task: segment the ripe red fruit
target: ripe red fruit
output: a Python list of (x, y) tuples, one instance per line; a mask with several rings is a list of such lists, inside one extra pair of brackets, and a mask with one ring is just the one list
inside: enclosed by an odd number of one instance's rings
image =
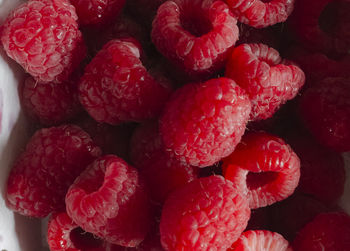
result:
[(246, 125), (250, 113), (251, 105), (243, 89), (238, 86), (233, 80), (226, 78), (220, 78), (218, 79), (212, 79), (203, 83), (188, 84), (177, 90), (168, 102), (160, 119), (160, 132), (167, 151), (171, 152), (179, 160), (188, 164), (195, 166), (203, 167), (211, 165), (230, 154), (239, 142), (245, 130)]
[(294, 191), (298, 184), (300, 175), (300, 162), (298, 157), (290, 147), (282, 139), (263, 132), (245, 134), (240, 143), (235, 150), (230, 156), (223, 160), (223, 168), (225, 178), (231, 180), (240, 191), (248, 196), (250, 208), (254, 209), (267, 206), (284, 199), (290, 196)]
[(17, 7), (7, 18), (2, 28), (1, 40), (7, 55), (13, 59), (18, 63), (30, 74), (37, 80), (43, 82), (61, 82), (67, 80), (70, 75), (85, 57), (85, 47), (81, 33), (78, 28), (77, 17), (74, 7), (66, 0), (30, 0)]
[(226, 251), (238, 238), (246, 226), (250, 215), (250, 211), (248, 206), (248, 202), (234, 187), (232, 183), (221, 176), (211, 176), (209, 177), (197, 179), (177, 190), (168, 197), (163, 208), (160, 225), (161, 241), (165, 250), (211, 250)]
[(143, 241), (151, 225), (151, 219), (152, 219), (147, 192), (146, 188), (136, 169), (130, 166), (123, 160), (113, 155), (106, 155), (91, 163), (85, 170), (75, 181), (70, 187), (66, 195), (66, 205), (67, 213), (81, 228), (98, 236), (113, 244), (129, 247), (135, 247)]

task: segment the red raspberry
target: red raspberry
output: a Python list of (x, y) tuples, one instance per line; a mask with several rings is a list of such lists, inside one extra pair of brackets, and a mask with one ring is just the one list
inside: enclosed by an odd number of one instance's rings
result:
[(242, 139), (240, 143), (232, 154), (223, 161), (224, 178), (231, 180), (239, 190), (248, 196), (251, 209), (267, 206), (284, 199), (291, 195), (294, 191), (298, 184), (300, 175), (300, 160), (290, 147), (282, 139), (263, 132), (247, 133)]
[(75, 181), (70, 187), (66, 195), (66, 207), (68, 215), (83, 229), (96, 235), (111, 243), (123, 246), (134, 247), (144, 240), (151, 223), (151, 216), (147, 193), (144, 185), (138, 174), (137, 170), (130, 166), (123, 160), (113, 155), (105, 155), (92, 163)]
[(227, 5), (223, 1), (203, 0), (175, 0), (166, 2), (159, 7), (158, 12), (153, 22), (152, 37), (152, 41), (160, 52), (178, 66), (192, 76), (206, 76), (210, 75), (218, 70), (220, 70), (226, 60), (231, 47), (234, 45), (238, 38), (238, 31), (237, 22), (229, 10)]
[(307, 90), (301, 98), (300, 103), (300, 113), (305, 124), (310, 131), (320, 143), (337, 151), (342, 152), (350, 151), (350, 79), (338, 78), (329, 78), (325, 79), (317, 85)]
[(306, 195), (300, 194), (295, 194), (290, 197), (274, 205), (273, 206), (270, 213), (272, 224), (272, 229), (277, 232), (281, 233), (286, 239), (292, 241), (299, 230), (316, 217), (318, 214), (330, 211), (329, 208), (319, 201), (313, 198)]
[(84, 107), (93, 118), (97, 121), (112, 124), (117, 124), (124, 121), (140, 121), (156, 117), (160, 112), (165, 101), (166, 101), (170, 91), (168, 86), (168, 82), (163, 79), (157, 79), (150, 74), (143, 65), (140, 59), (141, 50), (136, 40), (130, 39), (128, 40), (113, 40), (106, 44), (98, 54), (93, 59), (87, 67), (79, 85), (79, 98)]
[(225, 251), (235, 242), (246, 227), (250, 214), (248, 202), (234, 187), (232, 183), (221, 176), (211, 176), (209, 177), (197, 179), (177, 190), (168, 197), (163, 208), (160, 225), (161, 241), (165, 250), (182, 250), (184, 251), (201, 250), (205, 251), (210, 250)]
[(158, 202), (164, 202), (169, 193), (191, 181), (198, 177), (198, 168), (188, 165), (177, 160), (166, 151), (158, 131), (158, 124), (153, 122), (154, 123), (143, 124), (136, 129), (131, 140), (130, 149), (130, 156), (133, 163), (141, 172), (145, 178), (150, 189), (152, 199)]
[(61, 124), (71, 119), (80, 112), (82, 111), (82, 109), (78, 99), (77, 84), (74, 80), (62, 83), (56, 83), (52, 82), (48, 83), (42, 83), (38, 82), (31, 77), (28, 77), (24, 82), (20, 89), (20, 95), (23, 110), (35, 121), (39, 121), (42, 125), (54, 125)]
[(283, 62), (278, 51), (263, 44), (244, 44), (235, 48), (226, 66), (225, 76), (236, 81), (241, 87), (247, 91), (252, 103), (252, 110), (251, 119), (256, 120), (266, 119), (272, 116), (280, 106), (289, 100), (294, 98), (297, 94), (299, 90), (303, 85), (305, 80), (305, 76), (302, 70), (298, 67), (286, 61)]
[(239, 142), (245, 130), (246, 124), (248, 120), (251, 108), (251, 104), (246, 94), (233, 80), (224, 78), (210, 80), (204, 83), (188, 84), (176, 91), (167, 104), (164, 110), (164, 113), (160, 120), (160, 131), (167, 151), (172, 152), (178, 160), (194, 166), (205, 167), (215, 163), (224, 157), (228, 156)]
[(264, 230), (250, 230), (252, 231), (247, 231), (243, 233), (237, 241), (233, 244), (231, 248), (227, 249), (227, 251), (285, 251), (294, 251), (288, 241), (283, 238), (283, 236), (277, 233)]
[(226, 0), (226, 1), (235, 17), (237, 15), (239, 21), (243, 23), (247, 24), (256, 28), (261, 28), (273, 25), (282, 22), (286, 21), (289, 16), (292, 12), (294, 7), (294, 0)]
[(81, 33), (78, 29), (77, 18), (74, 8), (67, 0), (31, 0), (22, 4), (18, 7), (9, 15), (2, 28), (1, 40), (7, 54), (24, 68), (30, 74), (39, 81), (46, 82), (61, 82), (67, 80), (72, 71), (77, 67), (85, 55), (85, 47)]
[(64, 197), (69, 187), (75, 179), (86, 167), (91, 162), (100, 155), (101, 151), (92, 141), (89, 135), (78, 127), (71, 125), (65, 125), (58, 127), (53, 127), (37, 131), (30, 140), (27, 145), (24, 152), (19, 156), (11, 171), (7, 181), (7, 194), (8, 206), (13, 210), (23, 215), (37, 217), (45, 217), (51, 212), (64, 208)]
[(300, 181), (297, 190), (300, 192), (311, 195), (327, 204), (331, 204), (336, 203), (343, 194), (345, 182), (345, 164), (342, 155), (320, 145), (310, 136), (296, 132), (290, 136), (288, 142), (297, 154), (301, 162), (301, 172)]
[(112, 21), (118, 16), (122, 9), (125, 3), (125, 0), (70, 0), (71, 4), (75, 6), (79, 19), (79, 23), (83, 25), (103, 25)]
[(314, 220), (310, 222), (301, 230), (299, 232), (293, 243), (293, 249), (296, 251), (319, 251), (323, 250), (330, 251), (346, 251), (350, 250), (350, 216), (344, 213), (328, 213), (318, 215)]
[(128, 247), (130, 248), (115, 245), (111, 245), (110, 247), (111, 248), (106, 250), (111, 251), (165, 251), (162, 247), (160, 242), (160, 238), (159, 233), (156, 235), (154, 234), (147, 237), (146, 238), (139, 246), (132, 248)]
[(59, 213), (53, 214), (50, 218), (48, 225), (47, 239), (50, 251), (106, 251), (103, 247), (104, 241), (91, 234), (84, 231), (68, 216), (66, 212)]
[(346, 0), (305, 0), (303, 1), (296, 1), (295, 11), (289, 20), (289, 26), (300, 42), (309, 49), (313, 51), (324, 52), (334, 56), (348, 54), (350, 43), (349, 29), (350, 27), (350, 20), (348, 14), (350, 10), (350, 3)]

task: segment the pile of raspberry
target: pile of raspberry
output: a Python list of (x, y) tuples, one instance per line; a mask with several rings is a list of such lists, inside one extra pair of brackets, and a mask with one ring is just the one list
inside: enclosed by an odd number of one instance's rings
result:
[(24, 216), (47, 218), (47, 242), (51, 251), (159, 251), (292, 251), (350, 251), (350, 216), (338, 205), (345, 186), (345, 166), (342, 153), (350, 151), (350, 3), (346, 0), (72, 0), (27, 0), (14, 9), (1, 26), (0, 40), (7, 55), (22, 66), (27, 75), (18, 89), (23, 111), (31, 122), (33, 134), (13, 164), (7, 180), (5, 195), (8, 208)]

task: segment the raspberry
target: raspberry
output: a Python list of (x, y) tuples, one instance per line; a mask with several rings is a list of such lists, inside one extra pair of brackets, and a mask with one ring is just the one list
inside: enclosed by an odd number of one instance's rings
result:
[(301, 230), (299, 232), (293, 243), (293, 249), (296, 251), (306, 251), (304, 250), (313, 251), (325, 250), (330, 251), (348, 251), (350, 248), (350, 218), (348, 214), (342, 213), (325, 213), (317, 216), (314, 220), (310, 222)]
[(296, 1), (295, 10), (288, 23), (291, 29), (299, 42), (312, 51), (324, 52), (334, 56), (344, 55), (348, 54), (350, 43), (349, 29), (350, 25), (349, 13), (350, 9), (350, 3), (345, 0), (306, 0), (302, 1)]
[(86, 168), (70, 187), (66, 195), (66, 207), (68, 215), (83, 229), (96, 235), (111, 243), (123, 246), (134, 247), (144, 240), (151, 223), (151, 215), (150, 208), (148, 204), (148, 198), (145, 187), (136, 170), (121, 159), (113, 155), (105, 155), (95, 161)]
[(103, 247), (104, 241), (89, 233), (84, 232), (77, 224), (73, 222), (66, 212), (59, 213), (53, 214), (50, 218), (48, 225), (47, 241), (51, 251), (106, 251)]
[(321, 213), (324, 213), (330, 211), (330, 208), (329, 208), (321, 202), (313, 198), (306, 195), (300, 194), (295, 194), (290, 197), (274, 205), (273, 206), (270, 213), (271, 217), (272, 224), (272, 229), (280, 233), (288, 240), (293, 240), (298, 231), (317, 216)]
[(108, 123), (113, 125), (126, 121), (140, 121), (156, 117), (160, 112), (170, 92), (167, 81), (153, 77), (146, 69), (143, 65), (140, 59), (141, 50), (136, 40), (130, 39), (128, 40), (113, 40), (106, 44), (98, 54), (93, 59), (86, 68), (79, 85), (79, 97), (82, 104), (87, 111), (96, 121)]
[(80, 112), (82, 111), (78, 98), (77, 87), (74, 80), (62, 83), (56, 83), (52, 82), (46, 83), (42, 83), (38, 82), (31, 77), (27, 77), (20, 89), (21, 102), (23, 110), (27, 113), (32, 120), (37, 121), (44, 125), (54, 125), (61, 124), (71, 119)]
[(97, 25), (101, 26), (110, 22), (118, 16), (122, 9), (125, 3), (125, 0), (70, 0), (71, 4), (75, 6), (79, 19), (79, 23), (83, 25)]
[(282, 22), (286, 21), (289, 16), (292, 12), (294, 8), (294, 0), (269, 0), (271, 1), (263, 0), (226, 0), (226, 1), (235, 17), (237, 17), (239, 21), (253, 27), (257, 28), (261, 28), (273, 25)]
[(258, 251), (293, 251), (288, 241), (283, 238), (283, 236), (277, 233), (264, 230), (250, 230), (252, 231), (247, 231), (243, 233), (237, 241), (226, 251), (253, 251), (251, 250)]
[(350, 151), (350, 83), (350, 79), (340, 78), (327, 78), (318, 84), (308, 89), (301, 98), (300, 103), (300, 114), (306, 126), (317, 140), (322, 144), (335, 150), (341, 152)]
[(245, 130), (251, 108), (250, 102), (244, 91), (232, 80), (224, 78), (210, 80), (204, 83), (188, 84), (177, 90), (166, 105), (164, 112), (160, 120), (160, 132), (167, 151), (171, 152), (179, 160), (194, 166), (205, 167), (215, 163), (224, 157), (228, 156), (239, 142)]
[(331, 204), (336, 203), (338, 199), (342, 196), (344, 190), (345, 180), (345, 164), (342, 155), (320, 145), (310, 136), (297, 132), (290, 136), (288, 142), (297, 154), (301, 162), (301, 172), (300, 181), (297, 190), (300, 192), (311, 195), (327, 204)]
[(31, 0), (22, 4), (13, 11), (6, 20), (2, 28), (1, 40), (7, 55), (18, 63), (39, 82), (61, 82), (67, 80), (72, 71), (77, 67), (85, 55), (85, 47), (81, 33), (78, 29), (77, 18), (74, 8), (67, 0)]
[(7, 192), (6, 194), (9, 208), (23, 215), (37, 217), (45, 217), (51, 212), (64, 208), (64, 197), (69, 187), (75, 179), (86, 167), (91, 162), (100, 155), (101, 151), (92, 141), (87, 133), (76, 126), (70, 125), (64, 125), (59, 127), (53, 127), (37, 131), (27, 144), (25, 150), (17, 159), (11, 171), (7, 181)]
[(225, 76), (236, 81), (241, 87), (247, 91), (252, 103), (252, 109), (251, 120), (257, 120), (266, 119), (271, 117), (279, 107), (287, 101), (294, 98), (297, 94), (299, 90), (303, 85), (305, 80), (305, 76), (302, 70), (298, 67), (288, 62), (282, 60), (278, 51), (263, 44), (244, 44), (235, 48), (226, 66)]
[(253, 209), (270, 205), (276, 202), (284, 199), (291, 195), (297, 187), (300, 175), (300, 160), (290, 147), (281, 139), (263, 132), (247, 133), (242, 139), (240, 143), (229, 157), (223, 160), (223, 168), (225, 178), (231, 180), (239, 190), (248, 196), (250, 207)]
[(153, 22), (152, 37), (152, 41), (160, 52), (177, 66), (181, 68), (191, 76), (207, 76), (220, 70), (226, 60), (231, 47), (234, 45), (238, 38), (238, 31), (237, 22), (229, 10), (227, 5), (223, 1), (203, 0), (175, 0), (166, 2), (159, 7), (158, 12)]
[(209, 177), (197, 179), (177, 190), (168, 197), (163, 208), (160, 225), (161, 241), (165, 250), (181, 250), (185, 251), (196, 250), (211, 250), (226, 251), (240, 236), (247, 224), (250, 214), (248, 202), (234, 187), (232, 183), (221, 176), (211, 176)]
[(134, 164), (141, 172), (145, 178), (150, 189), (152, 198), (158, 202), (164, 202), (169, 193), (191, 181), (198, 177), (198, 168), (185, 164), (177, 160), (167, 152), (166, 152), (158, 131), (158, 124), (153, 122), (138, 126), (133, 135), (130, 146), (130, 153), (131, 159)]

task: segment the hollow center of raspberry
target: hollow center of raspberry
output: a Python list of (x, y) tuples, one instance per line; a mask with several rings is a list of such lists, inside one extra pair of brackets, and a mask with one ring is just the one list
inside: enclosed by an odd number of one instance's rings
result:
[(255, 190), (266, 185), (270, 183), (272, 183), (277, 179), (278, 175), (278, 173), (276, 172), (263, 172), (259, 173), (249, 172), (246, 179), (248, 189), (253, 190)]
[(92, 234), (84, 231), (84, 230), (79, 227), (74, 229), (70, 232), (70, 239), (76, 248), (80, 250), (87, 250), (89, 249), (101, 247), (103, 243), (103, 241)]
[(184, 29), (188, 31), (193, 35), (197, 37), (200, 37), (208, 33), (212, 30), (212, 25), (210, 21), (203, 12), (199, 11), (200, 10), (190, 9), (192, 10), (183, 11), (183, 12), (180, 18), (181, 20), (181, 24)]

